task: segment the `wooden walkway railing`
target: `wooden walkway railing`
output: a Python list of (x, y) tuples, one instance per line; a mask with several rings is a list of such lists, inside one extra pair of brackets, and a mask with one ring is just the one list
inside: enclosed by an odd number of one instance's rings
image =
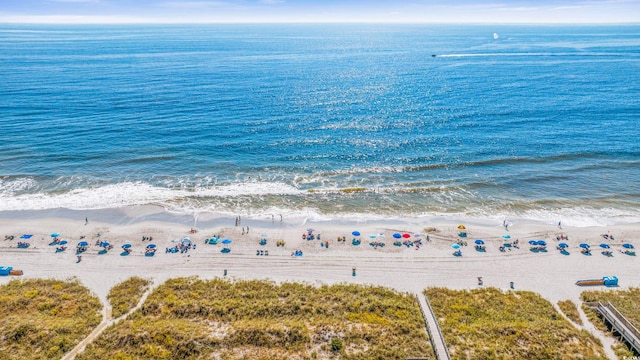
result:
[(451, 358), (435, 314), (427, 297), (423, 294), (417, 293), (416, 296), (420, 305), (421, 310), (432, 345), (437, 359), (440, 360), (450, 360)]
[(615, 330), (623, 337), (636, 353), (640, 354), (640, 331), (630, 322), (609, 302), (605, 303), (599, 302), (585, 302), (586, 305), (598, 311), (606, 321), (610, 323)]

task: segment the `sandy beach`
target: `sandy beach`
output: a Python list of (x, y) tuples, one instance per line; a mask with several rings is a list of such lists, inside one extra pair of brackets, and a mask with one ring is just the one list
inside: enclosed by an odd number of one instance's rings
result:
[[(0, 219), (0, 236), (13, 235), (15, 240), (0, 240), (0, 265), (22, 270), (25, 278), (77, 278), (105, 302), (107, 293), (112, 286), (134, 275), (153, 279), (156, 285), (171, 277), (198, 276), (204, 278), (223, 277), (225, 269), (229, 278), (326, 283), (342, 282), (379, 285), (412, 292), (435, 286), (461, 289), (478, 287), (478, 277), (482, 277), (483, 286), (508, 289), (512, 281), (515, 289), (535, 291), (552, 302), (569, 299), (578, 302), (582, 288), (575, 285), (576, 280), (618, 275), (620, 288), (640, 286), (640, 259), (621, 253), (623, 242), (633, 243), (640, 238), (640, 225), (622, 225), (603, 227), (569, 227), (520, 221), (509, 223), (508, 231), (500, 224), (431, 219), (427, 225), (412, 223), (364, 223), (320, 222), (294, 225), (276, 221), (255, 227), (244, 223), (260, 223), (242, 219), (236, 227), (233, 219), (227, 219), (228, 226), (194, 226), (195, 233), (184, 223), (145, 220), (139, 221), (103, 221), (52, 217), (6, 218)], [(197, 246), (185, 253), (166, 253), (164, 249), (178, 245), (185, 236)], [(56, 232), (69, 243), (66, 251), (56, 253), (56, 246), (50, 246), (51, 234)], [(568, 236), (569, 255), (563, 255), (556, 249), (557, 235)], [(532, 252), (527, 241), (544, 239), (548, 244), (546, 252)], [(205, 240), (215, 235), (233, 240), (230, 245), (205, 244)], [(74, 248), (82, 239), (90, 244), (79, 263)], [(21, 234), (32, 234), (29, 248), (23, 249), (17, 247)], [(462, 257), (453, 256), (452, 244), (460, 239), (468, 244), (461, 247)], [(146, 246), (151, 243), (157, 244), (157, 253), (152, 257), (144, 256)], [(105, 254), (100, 254), (99, 241), (108, 241), (114, 247)], [(394, 241), (419, 241), (423, 246), (393, 246)], [(486, 253), (474, 250), (474, 239), (485, 240)], [(579, 243), (591, 244), (592, 255), (588, 256), (580, 253)], [(320, 234), (321, 240), (305, 240), (302, 236), (312, 227), (314, 235)], [(500, 245), (517, 240), (520, 247), (499, 251)], [(610, 244), (613, 256), (603, 256), (600, 243)], [(133, 245), (131, 254), (123, 257), (121, 246), (126, 243)], [(352, 246), (353, 231), (360, 232), (361, 245)], [(460, 223), (466, 226), (467, 238), (458, 238)], [(393, 233), (410, 234), (410, 238), (394, 239)], [(385, 247), (370, 246), (371, 241), (385, 242)], [(5, 283), (16, 277), (0, 277), (0, 283)], [(614, 235), (614, 240), (604, 239), (602, 233)], [(228, 255), (220, 252), (224, 246), (232, 250)], [(303, 256), (291, 256), (296, 249), (303, 252)], [(268, 255), (256, 255), (259, 250), (268, 251)], [(266, 245), (258, 244), (263, 237), (268, 241)], [(347, 242), (338, 242), (337, 238), (345, 236)], [(143, 237), (152, 237), (153, 241), (142, 241)], [(285, 246), (277, 246), (277, 241), (285, 241)]]

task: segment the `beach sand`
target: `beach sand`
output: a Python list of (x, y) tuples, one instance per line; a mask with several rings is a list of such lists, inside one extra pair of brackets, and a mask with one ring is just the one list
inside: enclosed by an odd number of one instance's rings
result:
[[(102, 222), (91, 220), (85, 225), (84, 217), (77, 219), (46, 217), (0, 218), (0, 265), (22, 270), (25, 278), (77, 278), (106, 303), (106, 295), (112, 286), (132, 276), (151, 278), (156, 285), (172, 277), (197, 276), (204, 278), (222, 277), (225, 269), (229, 278), (303, 282), (315, 284), (340, 282), (379, 285), (403, 291), (418, 292), (428, 287), (446, 287), (456, 289), (478, 288), (478, 276), (483, 278), (483, 286), (508, 289), (512, 281), (515, 289), (535, 291), (552, 302), (569, 299), (579, 303), (579, 293), (585, 289), (574, 285), (577, 280), (614, 275), (619, 277), (621, 288), (640, 286), (640, 258), (620, 253), (623, 242), (633, 242), (640, 238), (640, 225), (624, 225), (601, 227), (559, 228), (555, 225), (523, 222), (512, 224), (507, 232), (501, 224), (467, 223), (467, 246), (462, 246), (462, 257), (454, 257), (451, 245), (458, 240), (458, 221), (431, 219), (427, 225), (404, 223), (353, 223), (325, 222), (294, 225), (275, 222), (262, 227), (250, 227), (247, 235), (244, 220), (236, 227), (232, 218), (228, 226), (196, 227), (197, 233), (190, 233), (191, 227), (184, 224), (160, 221)], [(423, 247), (393, 246), (395, 232), (411, 234), (410, 240), (422, 240)], [(197, 247), (185, 253), (165, 253), (165, 248), (175, 246), (183, 237), (189, 237)], [(203, 240), (214, 235), (232, 239), (229, 255), (219, 251), (226, 245), (208, 245)], [(55, 246), (50, 246), (52, 232), (60, 232), (60, 238), (69, 240), (66, 252), (56, 253)], [(562, 255), (556, 248), (556, 236), (562, 233), (569, 236), (570, 255)], [(549, 245), (546, 253), (531, 253), (527, 240), (544, 239)], [(502, 252), (498, 249), (506, 240), (501, 237), (506, 234), (519, 241), (520, 247)], [(90, 245), (78, 263), (75, 247), (83, 235)], [(23, 233), (33, 234), (28, 249), (17, 249), (18, 237)], [(115, 247), (106, 254), (100, 255), (96, 240), (108, 240)], [(144, 257), (145, 246), (150, 243), (156, 243), (158, 250), (154, 257)], [(301, 236), (313, 227), (322, 240), (303, 240)], [(581, 255), (578, 243), (588, 242), (592, 248), (592, 256)], [(599, 243), (610, 243), (613, 257), (602, 256)], [(477, 252), (474, 248), (474, 239), (484, 239), (487, 252)], [(354, 229), (361, 233), (362, 245), (351, 245)], [(123, 243), (132, 243), (132, 254), (121, 257)], [(369, 245), (369, 241), (383, 241), (386, 246), (375, 248)], [(616, 240), (606, 240), (600, 235), (609, 231)], [(256, 256), (256, 250), (268, 250), (269, 256)], [(258, 244), (262, 234), (266, 234), (267, 246)], [(303, 256), (291, 257), (294, 250), (302, 250)], [(287, 242), (283, 248), (275, 246), (278, 239)], [(5, 283), (16, 277), (0, 277), (0, 283)], [(5, 235), (15, 235), (15, 240), (2, 240)], [(346, 243), (339, 243), (336, 238), (346, 236)], [(142, 236), (151, 236), (153, 241), (142, 241)], [(374, 239), (369, 238), (370, 234), (385, 235)], [(328, 248), (319, 245), (328, 241)], [(352, 268), (356, 268), (356, 276), (352, 275)]]

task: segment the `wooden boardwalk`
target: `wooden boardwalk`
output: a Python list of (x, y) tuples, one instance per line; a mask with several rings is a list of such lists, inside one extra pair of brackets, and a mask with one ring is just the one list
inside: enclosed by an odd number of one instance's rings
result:
[(437, 359), (442, 360), (450, 360), (451, 358), (436, 317), (428, 300), (424, 294), (416, 293), (426, 325), (427, 330)]
[(620, 334), (623, 339), (628, 343), (637, 354), (640, 354), (640, 331), (632, 324), (610, 303), (591, 302), (586, 303), (586, 305), (598, 311), (605, 320), (612, 325), (613, 329)]

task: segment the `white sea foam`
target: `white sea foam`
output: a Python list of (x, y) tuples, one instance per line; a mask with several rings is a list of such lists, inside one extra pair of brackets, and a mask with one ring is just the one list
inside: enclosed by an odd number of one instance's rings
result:
[(22, 189), (33, 186), (29, 180), (16, 180), (7, 184), (1, 184), (0, 193), (0, 211), (31, 210), (37, 210), (63, 208), (76, 209), (101, 209), (175, 201), (188, 197), (229, 197), (245, 195), (261, 196), (266, 195), (290, 195), (302, 193), (301, 191), (285, 184), (275, 183), (250, 182), (191, 189), (173, 189), (157, 187), (141, 182), (128, 182), (103, 186), (95, 188), (81, 188), (62, 193), (42, 193), (14, 195), (17, 189)]

